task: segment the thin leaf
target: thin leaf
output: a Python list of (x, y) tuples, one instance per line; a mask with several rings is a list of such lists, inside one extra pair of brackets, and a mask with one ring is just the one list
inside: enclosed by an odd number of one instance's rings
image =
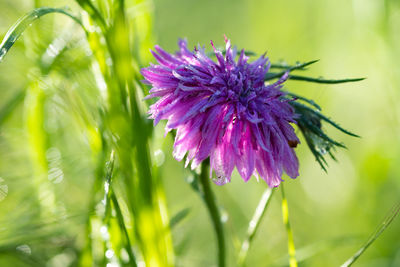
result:
[(181, 210), (170, 219), (170, 228), (172, 229), (177, 225), (184, 219), (185, 219), (190, 212), (190, 208), (186, 208)]
[(99, 26), (103, 32), (104, 34), (107, 30), (107, 24), (103, 17), (90, 0), (76, 0), (79, 5), (80, 5), (82, 9), (84, 9), (97, 24), (97, 26)]
[(347, 130), (346, 130), (333, 121), (329, 118), (324, 115), (320, 112), (300, 103), (292, 101), (291, 104), (296, 107), (299, 108), (307, 110), (311, 112), (317, 116), (321, 119), (327, 122), (342, 132), (354, 137), (360, 137), (360, 136), (353, 133)]
[[(284, 62), (285, 63), (272, 63), (270, 66), (270, 68), (282, 69), (286, 69), (294, 67), (293, 65), (290, 65)], [(308, 70), (304, 67), (303, 68), (299, 68), (296, 70)], [(302, 63), (297, 62), (295, 66), (300, 64)]]
[[(318, 254), (327, 251), (331, 251), (336, 248), (339, 247), (347, 246), (355, 242), (358, 238), (354, 236), (350, 237), (346, 236), (347, 237), (341, 237), (328, 240), (323, 240), (304, 246), (299, 249), (296, 249), (296, 257), (299, 264), (304, 262)], [(279, 258), (272, 263), (271, 266), (288, 266), (287, 262), (289, 258), (288, 255), (286, 255)]]
[(363, 80), (367, 78), (359, 78), (341, 79), (326, 79), (309, 77), (296, 75), (289, 75), (289, 80), (293, 80), (311, 82), (315, 83), (332, 84), (336, 84), (345, 83), (362, 81)]
[(271, 80), (276, 78), (280, 78), (282, 76), (287, 72), (293, 71), (301, 69), (304, 69), (305, 67), (315, 63), (319, 61), (320, 60), (314, 60), (307, 62), (295, 65), (296, 66), (291, 66), (287, 68), (283, 71), (278, 73), (270, 72), (267, 73), (265, 77), (265, 81)]
[(28, 27), (35, 21), (41, 17), (47, 14), (54, 13), (58, 13), (63, 14), (71, 18), (83, 27), (82, 23), (78, 18), (71, 14), (65, 9), (59, 8), (54, 8), (44, 7), (35, 9), (24, 16), (17, 21), (9, 30), (6, 34), (0, 46), (0, 62), (18, 39), (26, 29)]
[(273, 189), (269, 187), (264, 192), (261, 198), (253, 216), (250, 222), (248, 227), (246, 239), (243, 241), (239, 255), (239, 259), (238, 261), (239, 265), (243, 265), (245, 261), (246, 257), (252, 241), (263, 218), (271, 199), (271, 197), (273, 193)]
[(290, 92), (286, 92), (288, 96), (290, 96), (296, 99), (301, 100), (307, 103), (316, 108), (320, 111), (321, 111), (321, 107), (316, 103), (312, 100)]
[(9, 116), (10, 115), (11, 115), (14, 110), (23, 100), (25, 96), (26, 92), (25, 90), (21, 90), (15, 94), (11, 99), (11, 100), (6, 103), (0, 110), (0, 127)]
[(322, 154), (318, 151), (316, 150), (316, 146), (313, 141), (311, 137), (307, 134), (306, 135), (306, 131), (299, 125), (307, 144), (310, 149), (316, 160), (320, 165), (322, 169), (326, 172), (327, 172), (326, 166), (328, 165), (325, 159)]
[(122, 230), (126, 240), (125, 249), (127, 251), (129, 259), (129, 263), (130, 263), (132, 267), (137, 267), (136, 258), (132, 251), (132, 247), (129, 236), (128, 231), (125, 225), (126, 225), (123, 216), (122, 211), (118, 202), (118, 200), (116, 196), (115, 195), (114, 191), (111, 192), (111, 197), (118, 221), (119, 224)]
[(390, 225), (400, 212), (400, 203), (398, 203), (389, 213), (378, 228), (377, 229), (371, 236), (363, 246), (350, 258), (340, 267), (347, 267), (352, 265), (365, 251), (387, 228)]
[(316, 135), (326, 141), (336, 146), (343, 147), (341, 148), (345, 148), (347, 147), (343, 144), (336, 141), (332, 139), (328, 136), (318, 127), (313, 124), (307, 120), (302, 120), (302, 123), (307, 126), (307, 128), (311, 131)]

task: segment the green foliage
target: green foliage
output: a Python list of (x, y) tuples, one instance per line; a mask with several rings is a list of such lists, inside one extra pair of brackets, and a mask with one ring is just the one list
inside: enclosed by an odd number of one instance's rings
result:
[[(395, 37), (399, 6), (393, 1), (386, 1), (384, 5), (337, 2), (333, 5), (309, 0), (303, 3), (263, 1), (147, 1), (99, 0), (55, 1), (7, 0), (0, 3), (0, 29), (4, 37), (0, 47), (0, 153), (0, 266), (142, 266), (212, 266), (219, 252), (221, 263), (233, 267), (237, 263), (249, 266), (287, 266), (289, 260), (279, 206), (271, 190), (252, 180), (245, 185), (235, 173), (231, 184), (221, 187), (207, 185), (204, 172), (192, 171), (186, 184), (184, 178), (189, 174), (168, 156), (161, 168), (153, 158), (153, 151), (162, 148), (166, 156), (170, 154), (170, 145), (146, 118), (147, 105), (142, 99), (148, 88), (140, 84), (139, 67), (147, 66), (150, 59), (149, 49), (157, 38), (162, 46), (174, 47), (178, 36), (201, 43), (219, 39), (224, 32), (239, 46), (251, 48), (245, 55), (256, 56), (269, 47), (268, 56), (279, 58), (281, 52), (288, 61), (317, 56), (324, 60), (314, 67), (317, 72), (338, 76), (353, 73), (367, 75), (369, 79), (348, 89), (345, 84), (363, 79), (320, 79), (308, 67), (318, 61), (290, 65), (276, 59), (265, 80), (277, 79), (289, 70), (290, 90), (286, 96), (298, 115), (297, 124), (310, 150), (323, 169), (327, 168), (326, 154), (334, 158), (334, 148), (347, 146), (352, 149), (337, 157), (340, 164), (333, 164), (326, 177), (304, 157), (300, 156), (302, 176), (295, 182), (285, 181), (285, 191), (290, 205), (292, 240), (297, 245), (296, 258), (301, 266), (338, 266), (355, 251), (387, 206), (397, 199), (399, 191), (398, 138), (398, 67), (400, 42)], [(343, 266), (348, 266), (356, 260), (365, 265), (395, 266), (399, 265), (398, 225), (394, 219), (398, 213), (397, 205), (362, 247)], [(355, 136), (328, 117), (324, 113), (364, 136), (362, 141), (345, 136)], [(39, 7), (67, 4), (69, 8)], [(341, 83), (341, 88), (322, 86)], [(217, 237), (213, 243), (212, 229), (213, 225)], [(299, 146), (298, 151), (301, 156), (305, 146)], [(384, 230), (388, 233), (377, 240)], [(329, 124), (334, 131), (324, 129)], [(167, 217), (170, 210), (175, 216)]]

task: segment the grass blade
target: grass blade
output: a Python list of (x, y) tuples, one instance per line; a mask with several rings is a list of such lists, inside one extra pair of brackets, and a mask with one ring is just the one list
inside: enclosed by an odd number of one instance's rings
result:
[(244, 264), (246, 257), (252, 241), (256, 233), (268, 207), (273, 193), (273, 189), (269, 187), (264, 192), (258, 204), (254, 214), (249, 224), (247, 232), (247, 236), (243, 243), (242, 244), (240, 252), (238, 261), (239, 265), (240, 266)]
[(177, 225), (185, 218), (187, 217), (187, 216), (190, 212), (190, 208), (185, 208), (181, 210), (170, 219), (170, 228), (172, 229)]
[(10, 101), (7, 102), (0, 110), (0, 127), (8, 117), (14, 110), (23, 100), (26, 94), (26, 90), (21, 90), (15, 94)]
[(347, 267), (352, 265), (365, 251), (387, 228), (390, 225), (400, 212), (400, 201), (389, 213), (377, 229), (371, 236), (363, 246), (350, 258), (340, 267)]
[(117, 197), (116, 198), (115, 194), (113, 190), (111, 193), (111, 199), (113, 203), (114, 209), (115, 210), (118, 221), (119, 224), (124, 235), (126, 240), (125, 249), (127, 252), (129, 258), (129, 262), (132, 267), (136, 267), (137, 266), (136, 259), (132, 251), (132, 247), (130, 239), (127, 228), (126, 229), (125, 223), (120, 205), (119, 205)]
[(41, 17), (47, 14), (54, 13), (58, 13), (63, 14), (71, 18), (83, 27), (82, 23), (78, 18), (71, 14), (65, 9), (59, 8), (55, 8), (44, 7), (35, 9), (24, 16), (17, 21), (9, 30), (6, 34), (0, 46), (0, 62), (25, 30), (35, 21)]

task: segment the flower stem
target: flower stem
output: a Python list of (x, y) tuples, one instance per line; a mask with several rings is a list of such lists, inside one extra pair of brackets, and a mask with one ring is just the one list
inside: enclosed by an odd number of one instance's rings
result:
[(203, 193), (203, 199), (206, 205), (211, 218), (216, 235), (217, 239), (218, 251), (218, 267), (225, 267), (225, 254), (226, 256), (225, 245), (224, 232), (220, 214), (217, 206), (215, 197), (211, 189), (210, 184), (210, 180), (208, 176), (209, 164), (209, 160), (202, 162), (201, 168), (201, 172), (199, 178), (201, 185)]
[(285, 225), (288, 236), (288, 246), (289, 262), (289, 266), (292, 267), (297, 267), (298, 265), (297, 261), (295, 257), (295, 247), (293, 239), (293, 235), (289, 220), (289, 213), (287, 201), (285, 194), (283, 183), (279, 186), (281, 187), (282, 197), (282, 210), (283, 222)]
[(241, 249), (239, 254), (239, 258), (238, 262), (240, 266), (244, 265), (250, 245), (255, 235), (270, 202), (271, 197), (273, 193), (276, 190), (272, 190), (273, 189), (269, 187), (264, 192), (261, 198), (253, 216), (249, 224), (249, 226), (247, 232), (247, 236), (243, 243), (242, 244)]

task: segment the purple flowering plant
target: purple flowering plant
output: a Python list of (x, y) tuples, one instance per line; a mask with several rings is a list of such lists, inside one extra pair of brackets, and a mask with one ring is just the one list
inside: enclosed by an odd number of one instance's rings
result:
[[(341, 127), (326, 116), (322, 114), (320, 106), (310, 99), (294, 94), (284, 89), (285, 82), (291, 79), (308, 82), (332, 84), (359, 81), (363, 79), (328, 80), (292, 74), (298, 70), (303, 70), (318, 60), (292, 66), (285, 64), (272, 64), (264, 54), (250, 63), (249, 56), (255, 53), (245, 53), (244, 49), (238, 51), (225, 36), (226, 49), (222, 50), (217, 49), (212, 42), (213, 54), (208, 55), (200, 45), (190, 52), (186, 40), (178, 40), (179, 50), (174, 54), (170, 54), (157, 45), (152, 53), (158, 64), (153, 64), (141, 70), (145, 84), (152, 86), (146, 99), (157, 98), (156, 102), (149, 107), (149, 114), (155, 125), (161, 120), (167, 120), (165, 130), (166, 134), (174, 129), (175, 138), (173, 155), (176, 160), (181, 161), (186, 157), (185, 168), (190, 164), (193, 171), (201, 164), (201, 171), (191, 183), (192, 187), (201, 194), (209, 211), (217, 238), (219, 266), (225, 266), (225, 241), (221, 219), (216, 202), (208, 183), (209, 177), (219, 186), (231, 181), (231, 176), (235, 167), (242, 178), (246, 182), (253, 176), (262, 178), (269, 186), (261, 199), (248, 230), (248, 235), (242, 245), (238, 259), (239, 265), (243, 265), (252, 239), (267, 207), (274, 188), (281, 184), (283, 172), (293, 179), (299, 175), (299, 162), (294, 150), (300, 142), (294, 127), (298, 127), (311, 151), (322, 168), (326, 171), (327, 162), (324, 157), (327, 153), (335, 160), (333, 153), (335, 147), (345, 147), (343, 144), (332, 139), (323, 131), (322, 122), (326, 122), (341, 131), (352, 136), (357, 136)], [(291, 267), (297, 267), (292, 233), (288, 217), (288, 206), (283, 187), (281, 185), (283, 219), (288, 235), (289, 261)]]
[[(335, 80), (324, 80), (292, 75), (291, 72), (301, 69), (316, 62), (312, 61), (294, 66), (272, 64), (264, 54), (251, 63), (244, 50), (238, 51), (225, 36), (226, 47), (224, 51), (217, 50), (211, 40), (216, 61), (210, 58), (202, 47), (197, 46), (193, 52), (188, 49), (186, 40), (178, 40), (179, 50), (176, 54), (169, 54), (157, 45), (152, 53), (159, 64), (144, 68), (141, 72), (145, 78), (144, 83), (152, 86), (146, 98), (159, 98), (150, 108), (149, 113), (155, 124), (162, 120), (167, 120), (166, 133), (175, 128), (176, 132), (173, 155), (179, 162), (186, 156), (186, 167), (191, 161), (191, 168), (195, 169), (203, 160), (210, 159), (210, 175), (216, 184), (221, 185), (230, 181), (232, 172), (235, 167), (245, 182), (252, 176), (261, 177), (271, 187), (277, 187), (281, 183), (283, 171), (291, 178), (297, 178), (299, 165), (294, 149), (300, 142), (295, 132), (294, 125), (298, 126), (316, 159), (326, 171), (324, 154), (328, 153), (334, 158), (332, 150), (335, 146), (344, 147), (342, 143), (336, 142), (324, 133), (321, 126), (321, 121), (325, 121), (347, 134), (357, 136), (345, 130), (325, 116), (320, 113), (320, 107), (312, 101), (283, 90), (286, 80), (292, 79), (323, 83), (336, 83), (356, 81), (361, 79)], [(272, 72), (271, 69), (282, 69), (278, 72)]]
[[(33, 194), (27, 186), (32, 199), (31, 212), (16, 214), (22, 220), (9, 219), (10, 231), (3, 231), (0, 244), (1, 259), (9, 258), (3, 266), (15, 266), (16, 262), (33, 263), (38, 266), (51, 265), (60, 255), (71, 260), (70, 266), (176, 266), (171, 229), (188, 214), (188, 207), (169, 218), (158, 164), (153, 164), (150, 144), (153, 129), (145, 112), (138, 68), (151, 40), (151, 27), (144, 22), (151, 24), (150, 5), (141, 5), (139, 16), (147, 16), (143, 21), (129, 15), (139, 4), (123, 0), (107, 1), (76, 0), (77, 6), (84, 15), (79, 17), (66, 8), (39, 7), (22, 17), (9, 29), (0, 45), (0, 62), (31, 24), (50, 14), (64, 15), (75, 22), (88, 41), (81, 42), (83, 35), (75, 36), (75, 28), (56, 35), (51, 43), (38, 50), (29, 44), (25, 48), (36, 62), (27, 76), (27, 87), (18, 93), (0, 109), (0, 126), (19, 104), (24, 103), (27, 125), (28, 143), (32, 151), (30, 159), (34, 168)], [(255, 54), (232, 46), (225, 36), (226, 47), (218, 50), (211, 41), (213, 52), (207, 53), (205, 47), (197, 46), (191, 52), (185, 40), (178, 40), (179, 50), (172, 55), (157, 45), (152, 53), (158, 63), (142, 69), (143, 82), (151, 87), (146, 99), (153, 102), (148, 112), (155, 125), (166, 119), (166, 134), (171, 131), (175, 138), (173, 157), (191, 168), (192, 179), (190, 184), (205, 202), (216, 234), (219, 267), (231, 266), (234, 259), (239, 266), (244, 266), (249, 248), (277, 186), (282, 193), (282, 216), (288, 237), (288, 257), (290, 267), (297, 267), (293, 234), (289, 221), (288, 205), (282, 181), (284, 173), (293, 179), (299, 176), (299, 161), (294, 150), (300, 143), (299, 132), (323, 170), (327, 169), (326, 155), (334, 158), (334, 149), (345, 145), (330, 138), (323, 129), (326, 123), (346, 134), (357, 137), (321, 113), (321, 107), (312, 100), (291, 92), (284, 86), (291, 80), (322, 84), (354, 82), (363, 79), (326, 80), (296, 74), (318, 61), (294, 64), (272, 64), (265, 55), (250, 60)], [(59, 204), (57, 194), (64, 195), (64, 190), (56, 190), (49, 184), (64, 177), (61, 167), (61, 153), (56, 146), (63, 143), (66, 151), (81, 150), (80, 143), (64, 141), (66, 135), (45, 124), (48, 115), (67, 119), (64, 129), (73, 124), (70, 116), (76, 116), (76, 125), (83, 126), (90, 153), (93, 181), (85, 187), (80, 178), (88, 176), (86, 172), (76, 176), (75, 181), (64, 189), (75, 188), (86, 196), (89, 186), (84, 224), (77, 236), (62, 225), (44, 234), (31, 229), (42, 229), (47, 218), (52, 222), (65, 221), (70, 201)], [(210, 178), (218, 185), (229, 183), (235, 168), (246, 183), (252, 176), (263, 179), (268, 185), (248, 225), (247, 233), (236, 258), (227, 260), (223, 220), (210, 182)], [(399, 203), (362, 247), (341, 266), (351, 266), (400, 213)], [(79, 63), (69, 50), (82, 45), (83, 61)], [(84, 89), (92, 79), (95, 84), (93, 91), (75, 90), (80, 81)], [(71, 197), (71, 206), (81, 206), (83, 197)], [(0, 185), (0, 199), (8, 195), (8, 185)], [(24, 194), (11, 194), (24, 196), (15, 203), (27, 203)], [(76, 139), (82, 139), (82, 132), (74, 130)], [(8, 229), (6, 223), (0, 222), (0, 229)], [(16, 206), (12, 205), (7, 210), (14, 211)], [(83, 72), (86, 76), (71, 76)], [(55, 170), (61, 174), (54, 179)], [(60, 235), (68, 232), (75, 235)], [(62, 97), (54, 97), (61, 92)]]

